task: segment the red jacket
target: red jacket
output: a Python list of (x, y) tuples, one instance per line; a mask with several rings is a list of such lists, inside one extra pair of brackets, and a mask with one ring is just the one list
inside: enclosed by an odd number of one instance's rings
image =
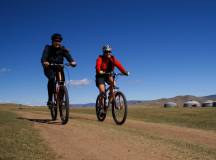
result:
[(98, 75), (100, 71), (103, 71), (107, 73), (110, 72), (114, 71), (114, 67), (116, 66), (122, 73), (126, 73), (126, 71), (119, 61), (118, 61), (112, 54), (110, 58), (107, 58), (101, 55), (97, 58), (96, 65), (96, 72)]

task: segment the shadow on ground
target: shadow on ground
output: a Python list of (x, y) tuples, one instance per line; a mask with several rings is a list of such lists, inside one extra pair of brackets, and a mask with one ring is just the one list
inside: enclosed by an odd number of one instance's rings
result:
[(19, 117), (16, 119), (26, 120), (38, 123), (42, 123), (49, 124), (61, 125), (61, 122), (57, 121), (53, 121), (50, 119), (35, 119), (29, 118)]

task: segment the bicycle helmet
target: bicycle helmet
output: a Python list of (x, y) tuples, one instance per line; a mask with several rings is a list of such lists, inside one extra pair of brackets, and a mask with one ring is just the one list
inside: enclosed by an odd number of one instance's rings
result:
[(62, 35), (58, 33), (54, 33), (51, 37), (51, 39), (52, 41), (57, 40), (59, 40), (61, 42), (63, 40)]
[(111, 52), (112, 50), (111, 46), (109, 45), (105, 45), (102, 47), (103, 53), (107, 52)]

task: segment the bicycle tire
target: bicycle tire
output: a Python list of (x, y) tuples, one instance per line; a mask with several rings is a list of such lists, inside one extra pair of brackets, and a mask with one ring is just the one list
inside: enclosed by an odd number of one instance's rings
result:
[[(117, 125), (123, 125), (121, 124), (125, 123), (127, 117), (128, 109), (127, 105), (127, 101), (123, 93), (119, 91), (118, 90), (115, 94), (115, 98), (112, 103), (112, 115), (114, 120)], [(124, 113), (120, 113), (121, 111), (122, 112)], [(121, 118), (120, 115), (120, 114), (121, 114)]]
[(60, 87), (59, 95), (58, 99), (59, 97), (59, 108), (60, 116), (62, 123), (62, 124), (66, 124), (68, 122), (69, 118), (69, 98), (67, 88), (65, 86), (61, 86), (63, 87)]
[[(98, 121), (104, 121), (106, 117), (106, 112), (104, 110), (105, 98), (103, 97), (105, 97), (104, 93), (100, 93), (97, 98), (96, 101), (95, 107), (96, 109), (96, 114)], [(101, 99), (104, 99), (102, 101), (104, 102), (102, 103), (101, 104)]]
[[(52, 121), (55, 121), (57, 118), (57, 107), (54, 102), (53, 100), (51, 107), (50, 105), (50, 109)], [(53, 99), (55, 96), (56, 95), (53, 95)]]

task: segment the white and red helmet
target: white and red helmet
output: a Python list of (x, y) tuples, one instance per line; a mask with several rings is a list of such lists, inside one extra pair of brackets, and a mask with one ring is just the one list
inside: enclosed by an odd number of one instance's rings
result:
[(109, 45), (105, 45), (102, 47), (103, 53), (107, 52), (111, 52), (112, 50), (111, 46)]

